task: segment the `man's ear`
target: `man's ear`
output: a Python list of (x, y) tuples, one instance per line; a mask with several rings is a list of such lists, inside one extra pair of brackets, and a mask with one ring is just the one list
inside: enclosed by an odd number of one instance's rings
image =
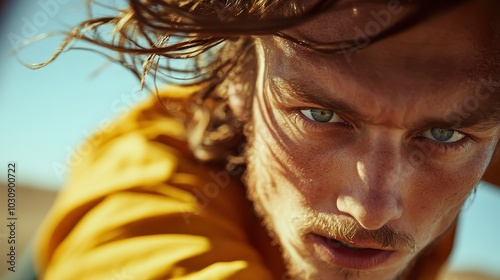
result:
[(486, 181), (491, 184), (493, 184), (499, 187), (500, 187), (500, 140), (495, 150), (494, 155), (485, 173), (482, 178), (482, 180)]

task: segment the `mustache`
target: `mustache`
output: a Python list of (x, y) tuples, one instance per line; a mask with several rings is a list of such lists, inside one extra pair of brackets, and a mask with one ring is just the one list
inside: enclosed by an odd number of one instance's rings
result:
[(336, 216), (331, 214), (321, 213), (314, 214), (307, 214), (296, 217), (294, 220), (295, 225), (299, 228), (299, 233), (303, 236), (312, 232), (332, 239), (353, 241), (367, 239), (377, 244), (382, 248), (388, 248), (396, 250), (409, 251), (417, 251), (415, 239), (410, 235), (394, 229), (387, 225), (375, 230), (368, 230), (359, 225), (354, 219), (342, 216)]

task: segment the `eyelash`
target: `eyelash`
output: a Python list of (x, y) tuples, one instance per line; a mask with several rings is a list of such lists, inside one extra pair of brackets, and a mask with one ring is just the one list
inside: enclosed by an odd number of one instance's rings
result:
[[(309, 119), (301, 113), (301, 110), (312, 109), (311, 107), (302, 107), (293, 109), (293, 114), (295, 121), (300, 123), (305, 129), (312, 130), (318, 132), (326, 130), (337, 129), (341, 129), (351, 134), (354, 134), (353, 131), (354, 126), (346, 121), (345, 120), (346, 118), (341, 116), (341, 118), (345, 121), (341, 123), (325, 123), (315, 122)], [(440, 143), (432, 140), (425, 137), (416, 135), (415, 139), (424, 145), (424, 140), (426, 145), (431, 145), (439, 150), (444, 153), (449, 152), (451, 148), (454, 151), (459, 151), (465, 149), (474, 139), (469, 135), (463, 132), (457, 131), (461, 133), (466, 137), (456, 142), (448, 143)]]
[(440, 143), (424, 137), (420, 136), (416, 137), (417, 141), (425, 142), (430, 144), (436, 147), (445, 153), (449, 152), (451, 148), (454, 151), (459, 151), (465, 149), (473, 140), (469, 135), (462, 132), (459, 133), (462, 133), (465, 137), (460, 140), (456, 142), (448, 143)]
[(306, 129), (310, 129), (315, 131), (319, 131), (327, 129), (342, 129), (348, 132), (352, 133), (353, 131), (352, 132), (353, 125), (352, 125), (346, 121), (345, 120), (345, 118), (341, 116), (341, 117), (344, 121), (345, 122), (334, 123), (325, 123), (315, 122), (309, 119), (301, 113), (301, 110), (312, 109), (314, 108), (306, 107), (300, 107), (302, 108), (297, 108), (293, 109), (293, 115), (295, 119), (296, 122), (300, 122), (302, 126), (306, 128)]

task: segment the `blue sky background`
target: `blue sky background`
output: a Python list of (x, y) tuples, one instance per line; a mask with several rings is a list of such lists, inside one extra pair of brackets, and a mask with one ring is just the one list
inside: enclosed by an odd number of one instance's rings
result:
[[(18, 179), (20, 183), (42, 188), (57, 189), (62, 186), (67, 173), (65, 168), (78, 163), (78, 158), (72, 156), (75, 147), (102, 124), (126, 112), (149, 93), (139, 91), (139, 83), (134, 76), (119, 66), (109, 65), (103, 57), (94, 53), (82, 51), (74, 51), (66, 53), (52, 64), (40, 70), (35, 71), (27, 69), (12, 56), (12, 49), (22, 41), (44, 32), (65, 30), (86, 18), (85, 0), (41, 0), (37, 1), (17, 0), (4, 16), (0, 34), (0, 127), (0, 166), (7, 167), (7, 162), (14, 161), (18, 163)], [(452, 259), (452, 267), (461, 269), (474, 268), (500, 276), (500, 191), (482, 184), (474, 199), (469, 201), (463, 210), (457, 243)], [(19, 55), (24, 61), (41, 62), (48, 58), (58, 44), (62, 36), (38, 42), (24, 51)], [(0, 180), (6, 181), (6, 172), (0, 172)]]

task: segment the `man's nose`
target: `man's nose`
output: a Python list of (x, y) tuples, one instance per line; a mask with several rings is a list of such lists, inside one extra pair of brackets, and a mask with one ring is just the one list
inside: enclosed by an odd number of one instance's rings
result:
[(403, 212), (403, 206), (402, 195), (404, 180), (402, 174), (401, 156), (398, 148), (394, 145), (380, 141), (372, 145), (371, 144), (369, 149), (354, 162), (356, 168), (352, 168), (354, 174), (348, 174), (351, 176), (350, 184), (343, 187), (337, 199), (337, 207), (340, 211), (353, 217), (364, 228), (370, 230), (378, 229), (390, 221), (400, 218)]

